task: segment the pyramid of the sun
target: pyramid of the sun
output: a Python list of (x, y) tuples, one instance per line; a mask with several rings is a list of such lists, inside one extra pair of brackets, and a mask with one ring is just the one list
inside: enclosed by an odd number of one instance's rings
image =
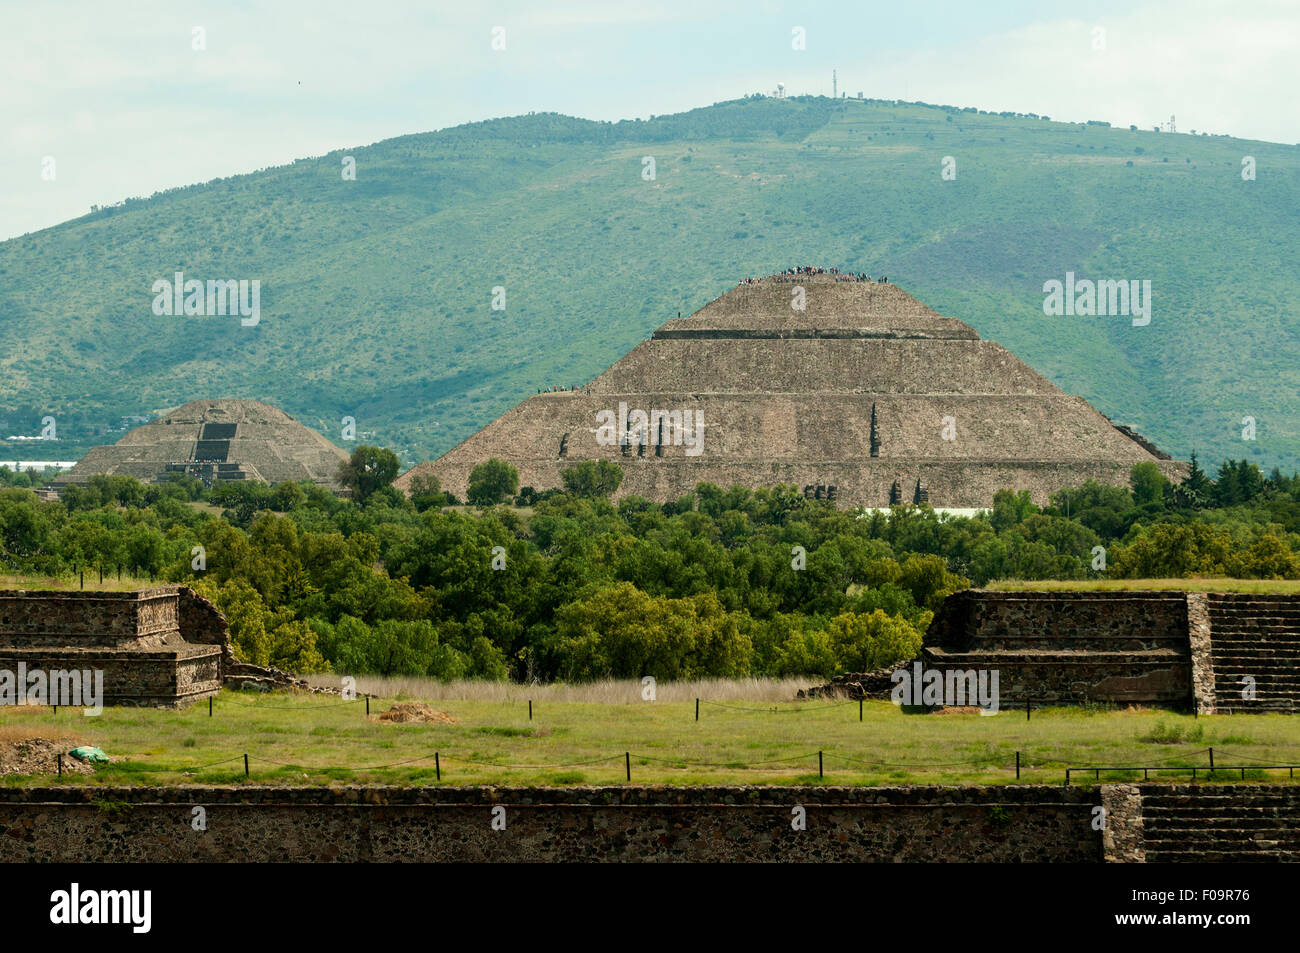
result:
[(158, 419), (127, 432), (116, 444), (92, 448), (73, 469), (54, 480), (56, 488), (69, 483), (85, 484), (92, 475), (103, 474), (127, 475), (148, 483), (165, 478), (168, 473), (179, 472), (195, 476), (209, 484), (216, 480), (258, 480), (269, 483), (309, 480), (334, 487), (339, 464), (348, 454), (277, 407), (255, 400), (222, 399), (193, 401), (163, 414)]
[[(1126, 486), (1133, 463), (1154, 461), (1175, 481), (1186, 470), (1127, 429), (1120, 430), (1081, 398), (1067, 395), (995, 342), (985, 341), (967, 324), (939, 315), (893, 284), (828, 275), (781, 276), (743, 283), (688, 317), (671, 320), (583, 389), (532, 396), (438, 459), (418, 466), (398, 479), (403, 490), (418, 473), (436, 474), (444, 488), (464, 499), (471, 468), (492, 457), (506, 460), (517, 468), (521, 485), (540, 490), (562, 485), (561, 471), (579, 460), (608, 459), (625, 471), (619, 496), (635, 494), (660, 502), (686, 495), (700, 482), (756, 488), (790, 483), (809, 496), (833, 499), (841, 505), (879, 506), (925, 501), (936, 507), (987, 507), (999, 488), (1026, 489), (1042, 504), (1051, 492), (1090, 480)], [(699, 450), (671, 442), (673, 413), (689, 411), (704, 424)], [(622, 423), (617, 441), (601, 425), (612, 417)], [(653, 419), (650, 427), (639, 427), (638, 409)]]

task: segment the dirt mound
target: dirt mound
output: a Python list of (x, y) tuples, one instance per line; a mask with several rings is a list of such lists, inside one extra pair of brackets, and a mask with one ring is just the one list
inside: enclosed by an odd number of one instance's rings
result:
[(427, 723), (454, 724), (457, 720), (444, 712), (435, 710), (423, 702), (400, 702), (394, 704), (390, 709), (376, 716), (375, 720), (387, 722), (406, 723)]
[(68, 752), (77, 742), (37, 737), (23, 739), (0, 741), (0, 775), (58, 774), (58, 755), (63, 754), (63, 773), (93, 774), (93, 766), (71, 757)]

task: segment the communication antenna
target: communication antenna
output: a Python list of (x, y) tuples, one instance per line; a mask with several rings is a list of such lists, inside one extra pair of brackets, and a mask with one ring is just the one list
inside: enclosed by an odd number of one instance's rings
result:
[(833, 70), (833, 98), (838, 99), (837, 75), (835, 70)]

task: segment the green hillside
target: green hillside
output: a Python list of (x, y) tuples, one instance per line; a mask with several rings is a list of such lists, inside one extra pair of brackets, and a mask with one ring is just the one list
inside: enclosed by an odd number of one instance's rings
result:
[[(408, 464), (440, 454), (541, 386), (585, 383), (677, 312), (688, 313), (747, 277), (809, 262), (886, 276), (942, 313), (965, 320), (1062, 386), (1182, 459), (1195, 449), (1204, 463), (1246, 455), (1265, 467), (1300, 468), (1299, 322), (1300, 147), (992, 115), (950, 107), (810, 98), (742, 100), (642, 122), (599, 123), (548, 114), (497, 120), (396, 139), (132, 201), (0, 245), (0, 434), (35, 434), (47, 413), (59, 421), (58, 450), (10, 443), (3, 455), (71, 460), (90, 445), (116, 440), (126, 415), (148, 415), (199, 397), (247, 397), (273, 402), (337, 442), (342, 416), (355, 416), (361, 440), (392, 446)], [(1149, 327), (1134, 327), (1128, 317), (1050, 317), (1043, 314), (1043, 282), (1069, 272), (1091, 279), (1151, 279), (1155, 310)], [(238, 318), (155, 316), (152, 284), (178, 271), (188, 278), (261, 280), (261, 322), (244, 328)], [(1240, 439), (1245, 414), (1257, 419), (1257, 441)], [(1259, 177), (1243, 182), (1240, 162), (1254, 155)], [(942, 157), (956, 158), (957, 179), (941, 180)], [(490, 309), (497, 285), (506, 286), (506, 311)], [(345, 154), (356, 159), (355, 182), (340, 175)], [(644, 155), (655, 157), (655, 180), (642, 178)]]

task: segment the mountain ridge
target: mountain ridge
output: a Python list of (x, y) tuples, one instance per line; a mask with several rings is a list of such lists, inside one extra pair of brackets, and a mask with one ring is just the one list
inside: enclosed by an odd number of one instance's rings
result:
[[(338, 443), (342, 416), (356, 417), (359, 441), (393, 445), (408, 466), (439, 455), (540, 387), (585, 383), (671, 317), (696, 311), (743, 277), (808, 263), (886, 275), (938, 313), (968, 323), (1059, 385), (1180, 459), (1197, 450), (1203, 462), (1246, 455), (1266, 466), (1300, 467), (1294, 320), (1300, 151), (1291, 146), (1019, 118), (920, 104), (805, 98), (738, 100), (645, 121), (597, 122), (550, 113), (497, 119), (402, 137), (139, 199), (0, 244), (0, 423), (7, 433), (33, 433), (47, 413), (59, 420), (60, 456), (113, 440), (120, 418), (207, 396), (266, 399)], [(1087, 278), (1151, 278), (1156, 304), (1151, 327), (1133, 328), (1125, 318), (1059, 319), (1042, 314), (1042, 283), (1070, 271)], [(159, 318), (149, 310), (149, 284), (180, 269), (187, 277), (260, 279), (262, 320), (255, 329), (219, 318)], [(1260, 166), (1257, 181), (1242, 181), (1239, 160), (1248, 145)], [(1257, 420), (1257, 441), (1240, 439), (1246, 416)], [(343, 156), (356, 159), (356, 181), (339, 174)], [(956, 158), (956, 179), (941, 179), (943, 157)], [(490, 309), (495, 287), (505, 287), (505, 312)], [(643, 178), (645, 155), (655, 158), (654, 179)]]

